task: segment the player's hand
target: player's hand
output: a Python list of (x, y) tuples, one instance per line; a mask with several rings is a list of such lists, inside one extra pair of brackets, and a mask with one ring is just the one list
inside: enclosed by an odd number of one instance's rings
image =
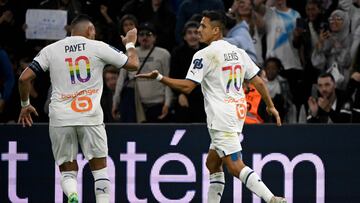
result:
[(38, 114), (36, 110), (32, 105), (29, 105), (25, 107), (22, 107), (19, 117), (18, 121), (19, 125), (21, 123), (23, 126), (24, 127), (28, 126), (31, 127), (33, 123), (33, 121), (31, 115), (32, 113), (38, 116)]
[(137, 40), (137, 30), (138, 29), (134, 28), (132, 29), (127, 32), (125, 37), (121, 35), (122, 42), (124, 45), (124, 47), (127, 43), (131, 42), (135, 44)]
[(169, 107), (166, 105), (164, 105), (162, 109), (162, 113), (159, 117), (158, 115), (158, 119), (162, 120), (163, 119), (167, 116)]
[(267, 107), (266, 109), (269, 115), (271, 115), (275, 117), (277, 126), (281, 126), (281, 119), (278, 112), (275, 107)]
[(178, 98), (178, 102), (181, 107), (189, 107), (189, 103), (187, 98), (185, 94), (181, 93)]
[(154, 70), (154, 71), (148, 73), (144, 73), (135, 75), (136, 78), (143, 78), (152, 79), (156, 79), (156, 77), (157, 77), (159, 73), (158, 70)]

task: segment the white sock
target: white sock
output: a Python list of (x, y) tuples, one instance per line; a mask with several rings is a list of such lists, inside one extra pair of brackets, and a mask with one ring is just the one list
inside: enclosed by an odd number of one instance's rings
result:
[(77, 171), (65, 171), (61, 172), (61, 186), (63, 190), (63, 191), (67, 197), (71, 194), (73, 193), (77, 193)]
[(94, 187), (96, 198), (96, 202), (99, 203), (109, 203), (110, 195), (110, 182), (107, 170), (107, 167), (104, 168), (99, 170), (92, 171), (92, 172), (94, 179), (95, 182)]
[(274, 196), (273, 194), (261, 180), (259, 177), (253, 170), (246, 166), (240, 171), (239, 178), (245, 185), (246, 187), (254, 193), (261, 198), (266, 202), (270, 202), (271, 198)]
[(210, 183), (208, 193), (208, 203), (219, 203), (221, 199), (221, 195), (222, 196), (225, 184), (224, 172), (218, 172), (210, 175)]

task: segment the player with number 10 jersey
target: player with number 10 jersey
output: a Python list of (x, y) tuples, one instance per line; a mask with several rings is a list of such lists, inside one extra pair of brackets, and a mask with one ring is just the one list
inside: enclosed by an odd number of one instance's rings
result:
[(52, 86), (51, 102), (49, 108), (50, 126), (98, 125), (103, 123), (103, 114), (100, 103), (103, 87), (103, 67), (107, 64), (112, 64), (118, 67), (122, 67), (127, 61), (127, 56), (106, 44), (100, 41), (92, 40), (86, 38), (82, 36), (71, 36), (45, 47), (34, 59), (32, 66), (39, 70), (48, 71), (49, 69)]

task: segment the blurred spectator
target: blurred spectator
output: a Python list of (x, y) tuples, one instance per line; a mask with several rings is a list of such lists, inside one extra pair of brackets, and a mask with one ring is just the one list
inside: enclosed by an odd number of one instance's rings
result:
[(311, 96), (308, 100), (309, 110), (308, 123), (349, 123), (351, 120), (351, 110), (350, 103), (346, 99), (345, 94), (343, 91), (336, 89), (336, 85), (335, 80), (332, 74), (328, 73), (324, 73), (319, 76), (317, 84), (318, 94)]
[[(236, 20), (236, 25), (230, 29), (227, 33), (225, 38), (223, 39), (225, 40), (232, 44), (237, 46), (237, 47), (245, 50), (246, 52), (254, 62), (258, 62), (255, 47), (251, 36), (250, 35), (248, 22), (243, 18), (246, 16), (251, 16), (247, 19), (251, 19), (252, 8), (251, 1), (249, 0), (234, 0), (233, 7), (232, 5), (231, 12), (233, 14)], [(252, 25), (252, 31), (254, 31), (254, 24), (250, 24)]]
[(306, 19), (298, 18), (296, 22), (296, 27), (294, 31), (294, 36), (293, 41), (294, 47), (299, 50), (301, 63), (304, 68), (304, 86), (306, 98), (310, 97), (312, 84), (317, 83), (317, 78), (320, 74), (320, 70), (314, 67), (312, 63), (311, 58), (313, 51), (319, 39), (320, 30), (325, 27), (326, 27), (327, 23), (322, 13), (320, 1), (316, 0), (308, 0), (305, 7), (306, 13)]
[(137, 116), (135, 101), (135, 76), (136, 72), (130, 72), (124, 69), (121, 69), (118, 79), (117, 79), (115, 91), (113, 96), (112, 111), (112, 116), (114, 120), (120, 120), (120, 122), (133, 123), (138, 122), (142, 122), (142, 120), (138, 119)]
[[(37, 111), (39, 115), (33, 118), (34, 122), (48, 122), (48, 118), (47, 114), (44, 110), (44, 106), (47, 98), (47, 91), (49, 87), (50, 83), (49, 75), (46, 73), (40, 75), (32, 82), (29, 97), (31, 101), (32, 105), (38, 109)], [(24, 69), (30, 64), (31, 60), (28, 56), (23, 58), (21, 58), (17, 64), (18, 66), (16, 70), (15, 81), (14, 87), (9, 102), (10, 105), (4, 111), (6, 122), (17, 122), (19, 111), (20, 113), (20, 99), (18, 91), (14, 91), (18, 89), (18, 79)]]
[[(200, 37), (198, 31), (199, 23), (195, 21), (188, 21), (185, 25), (182, 33), (184, 42), (180, 45), (175, 48), (171, 55), (171, 60), (170, 77), (179, 79), (183, 79), (185, 78), (191, 63), (193, 55), (195, 54), (195, 52), (205, 47), (205, 44), (200, 44), (199, 39)], [(201, 85), (198, 85), (190, 94), (186, 95), (182, 93), (175, 92), (175, 102), (174, 107), (175, 111), (174, 116), (174, 122), (188, 122), (199, 123), (206, 122), (206, 114), (205, 116), (203, 97), (201, 89)]]
[(293, 45), (293, 32), (296, 26), (296, 19), (301, 17), (297, 11), (287, 6), (287, 0), (275, 0), (275, 7), (268, 7), (264, 5), (264, 0), (255, 0), (254, 4), (257, 11), (262, 15), (265, 22), (266, 38), (266, 58), (271, 57), (276, 57), (280, 59), (284, 67), (283, 76), (288, 80), (291, 92), (294, 97), (294, 101), (298, 111), (301, 105), (307, 102), (306, 101), (305, 92), (303, 86), (303, 68), (300, 61), (298, 50)]
[(349, 81), (349, 83), (347, 89), (347, 97), (348, 95), (350, 101), (352, 101), (352, 122), (355, 123), (360, 123), (360, 46), (358, 46), (357, 53), (355, 56), (355, 58), (352, 66), (353, 72)]
[[(138, 22), (135, 16), (130, 14), (125, 14), (120, 20), (119, 25), (120, 35), (121, 35), (125, 36), (128, 31), (134, 28), (138, 27)], [(114, 43), (115, 46), (119, 48), (124, 52), (126, 52), (125, 46), (123, 45), (118, 35), (117, 39), (118, 39), (117, 43)]]
[(350, 20), (351, 25), (350, 28), (350, 32), (352, 33), (353, 37), (353, 43), (352, 43), (350, 52), (352, 61), (357, 59), (355, 57), (357, 49), (360, 44), (360, 0), (340, 0), (339, 3), (339, 8), (348, 12)]
[(319, 39), (315, 49), (312, 55), (312, 62), (314, 66), (319, 69), (323, 72), (327, 71), (332, 73), (334, 77), (337, 84), (337, 87), (344, 90), (348, 81), (349, 77), (349, 70), (351, 63), (350, 49), (352, 41), (352, 37), (349, 34), (349, 29), (350, 23), (349, 18), (347, 13), (341, 10), (336, 10), (329, 16), (329, 30), (321, 30)]
[[(0, 115), (3, 115), (3, 113), (6, 107), (10, 104), (9, 101), (13, 90), (15, 79), (14, 77), (13, 70), (10, 60), (7, 54), (4, 50), (0, 48)], [(4, 116), (0, 116), (2, 119), (3, 117)], [(2, 120), (1, 118), (0, 121)]]
[[(143, 79), (136, 79), (136, 87), (135, 91), (138, 91), (140, 99), (144, 109), (146, 120), (146, 122), (166, 122), (171, 102), (172, 94), (171, 89), (156, 81)], [(139, 71), (149, 72), (156, 70), (165, 75), (169, 75), (170, 67), (170, 53), (165, 49), (155, 46), (156, 38), (156, 30), (153, 24), (147, 22), (140, 25), (138, 31), (138, 40), (140, 47), (136, 47), (141, 64)], [(120, 102), (119, 95), (123, 88), (126, 76), (127, 75), (120, 71), (120, 75), (114, 96), (113, 112), (119, 110), (117, 106)], [(130, 80), (135, 76), (133, 75), (127, 74)]]
[[(115, 39), (119, 39), (120, 37), (118, 33), (119, 33), (117, 27), (117, 23), (113, 21), (108, 12), (108, 6), (101, 4), (99, 8), (102, 16), (102, 20), (106, 22), (104, 23), (97, 22), (97, 26), (100, 30), (101, 28), (102, 35), (101, 39), (107, 43), (113, 45), (112, 41), (118, 41)], [(99, 23), (103, 25), (101, 27), (99, 24)]]
[(296, 111), (294, 112), (291, 93), (290, 92), (288, 81), (284, 78), (278, 74), (283, 70), (283, 66), (281, 62), (278, 58), (273, 57), (266, 59), (264, 64), (265, 82), (269, 90), (270, 95), (276, 108), (279, 112), (281, 118), (284, 123), (296, 123), (297, 119), (296, 115)]
[(103, 75), (105, 87), (101, 98), (101, 105), (103, 110), (104, 116), (104, 122), (114, 122), (116, 121), (112, 116), (112, 112), (111, 114), (112, 109), (113, 97), (115, 91), (117, 79), (119, 75), (119, 70), (115, 67), (111, 65), (107, 65), (104, 69), (104, 71)]
[(121, 9), (120, 14), (121, 15), (128, 14), (132, 14), (136, 16), (137, 18), (140, 14), (141, 16), (141, 8), (143, 8), (146, 1), (150, 1), (148, 0), (130, 0), (125, 3), (124, 4)]
[(176, 18), (176, 23), (175, 34), (176, 40), (179, 44), (182, 41), (181, 32), (184, 26), (184, 25), (194, 14), (198, 14), (205, 10), (219, 10), (224, 11), (224, 5), (222, 1), (220, 0), (183, 0), (179, 7), (179, 9)]
[[(47, 99), (47, 94), (50, 84), (50, 80), (49, 73), (45, 73), (38, 75), (35, 80), (33, 80), (31, 88), (29, 97), (31, 101), (31, 104), (36, 108), (39, 115), (39, 116), (34, 118), (35, 123), (36, 122), (48, 122), (49, 118), (47, 114), (44, 110), (44, 106)], [(31, 59), (27, 57), (20, 59), (19, 67), (21, 71), (20, 73), (29, 65), (31, 61)], [(16, 92), (17, 96), (19, 96), (17, 90)], [(18, 79), (20, 75), (20, 74), (19, 74), (17, 78)], [(20, 98), (17, 100), (20, 101)]]
[(137, 16), (136, 16), (139, 21), (139, 23), (148, 22), (152, 23), (155, 27), (157, 36), (156, 45), (157, 46), (167, 49), (169, 51), (171, 51), (175, 45), (175, 39), (174, 32), (176, 21), (176, 16), (171, 9), (171, 4), (170, 6), (169, 0), (146, 0), (140, 9), (141, 13)]
[(354, 32), (359, 26), (360, 28), (360, 0), (339, 0), (339, 7), (340, 9), (345, 11), (348, 12), (351, 24), (350, 28), (351, 32)]
[(158, 46), (166, 49), (169, 51), (171, 51), (175, 45), (175, 39), (174, 32), (176, 20), (176, 16), (171, 7), (171, 2), (168, 0), (134, 0), (127, 2), (124, 6), (122, 10), (125, 14), (131, 14), (135, 15), (139, 23), (149, 22), (152, 23), (157, 31), (157, 35), (156, 46)]
[(78, 15), (82, 13), (82, 6), (79, 0), (45, 0), (41, 2), (40, 3), (40, 8), (45, 9), (52, 9), (65, 10), (67, 11), (68, 19), (68, 24)]
[(13, 55), (16, 52), (22, 52), (22, 48), (24, 40), (24, 36), (22, 34), (21, 27), (19, 18), (21, 17), (17, 13), (20, 9), (20, 5), (18, 6), (19, 8), (16, 7), (13, 1), (5, 0), (0, 0), (0, 48), (4, 49), (7, 53), (12, 61), (13, 57), (14, 59)]
[(266, 105), (262, 98), (260, 94), (252, 84), (247, 81), (243, 83), (243, 87), (245, 95), (246, 95), (247, 109), (245, 123), (248, 124), (261, 124), (265, 122), (269, 122), (270, 119), (266, 111)]

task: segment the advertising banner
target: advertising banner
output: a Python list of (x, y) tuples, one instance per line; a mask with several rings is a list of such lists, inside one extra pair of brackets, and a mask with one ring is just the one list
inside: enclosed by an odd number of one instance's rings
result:
[[(243, 150), (242, 154), (244, 162), (257, 173), (274, 194), (287, 197), (288, 203), (358, 203), (360, 199), (360, 133), (360, 125), (286, 125), (279, 128), (273, 125), (254, 125), (246, 126), (241, 137)], [(155, 202), (175, 202), (182, 203), (186, 202), (203, 203), (207, 202), (208, 174), (205, 163), (210, 140), (206, 126), (202, 124), (184, 124), (156, 125), (148, 124), (136, 125), (106, 125), (109, 149), (108, 166), (111, 183), (111, 202), (118, 202), (150, 203)], [(65, 202), (60, 183), (60, 174), (53, 158), (47, 125), (38, 124), (30, 128), (23, 128), (18, 125), (0, 125), (0, 203), (12, 202), (21, 203), (34, 202), (38, 203)], [(254, 195), (237, 179), (226, 173), (226, 183), (221, 202), (228, 203), (262, 203), (260, 199)], [(90, 168), (80, 151), (77, 157), (79, 166), (78, 181), (78, 189), (81, 202), (94, 202), (93, 179)]]

